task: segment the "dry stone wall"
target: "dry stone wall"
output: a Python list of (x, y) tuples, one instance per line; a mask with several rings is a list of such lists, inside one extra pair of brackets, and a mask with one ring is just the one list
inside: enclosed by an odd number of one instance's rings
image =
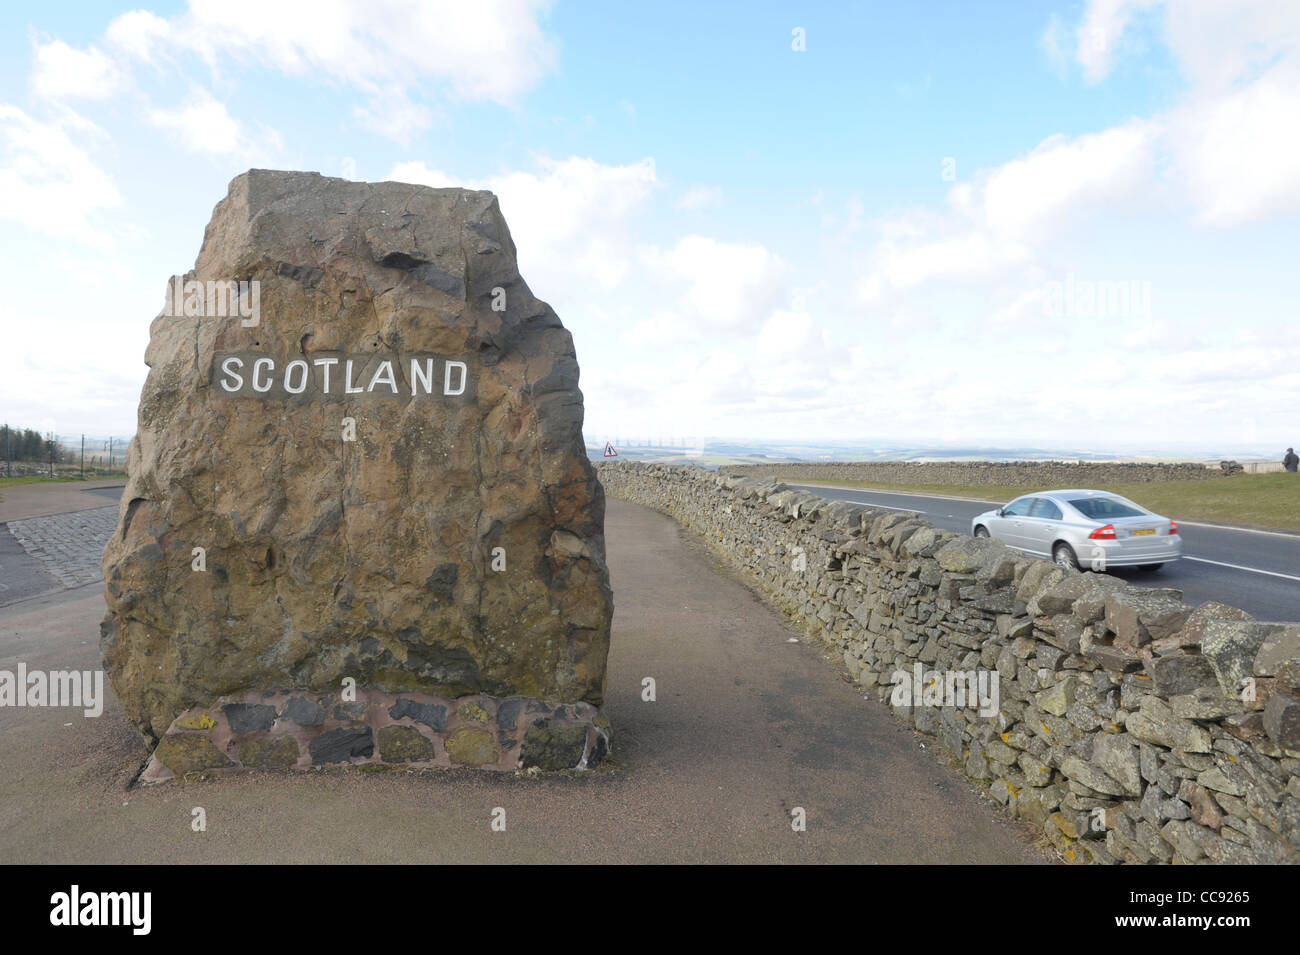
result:
[(1069, 861), (1096, 863), (1294, 863), (1300, 860), (1300, 626), (1257, 622), (1243, 611), (1213, 602), (1188, 607), (1177, 590), (1137, 588), (1103, 574), (1066, 572), (1050, 562), (1028, 558), (995, 541), (947, 533), (910, 514), (827, 500), (778, 483), (688, 467), (611, 462), (596, 465), (607, 495), (659, 509), (702, 536), (813, 638), (839, 653), (861, 685), (892, 705), (898, 718), (934, 738), (1014, 816), (1039, 826)]
[(1097, 484), (1181, 480), (1200, 480), (1220, 477), (1227, 473), (1224, 469), (1206, 467), (1198, 463), (1071, 462), (1054, 461), (1006, 462), (923, 462), (884, 461), (880, 462), (825, 462), (728, 466), (722, 469), (726, 473), (755, 477), (768, 477), (825, 482), (843, 481), (920, 484), (1023, 486), (1028, 488), (1065, 487), (1089, 487)]

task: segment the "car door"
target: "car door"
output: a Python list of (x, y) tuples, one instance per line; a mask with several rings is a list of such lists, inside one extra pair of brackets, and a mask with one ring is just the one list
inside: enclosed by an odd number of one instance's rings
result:
[(1026, 496), (1014, 500), (1002, 509), (1002, 516), (994, 519), (994, 526), (991, 530), (991, 535), (1012, 547), (1025, 549), (1025, 525), (1034, 497)]
[(1055, 502), (1043, 497), (1034, 497), (1023, 526), (1024, 548), (1037, 555), (1050, 556), (1051, 545), (1056, 538), (1059, 527), (1063, 519), (1063, 512)]

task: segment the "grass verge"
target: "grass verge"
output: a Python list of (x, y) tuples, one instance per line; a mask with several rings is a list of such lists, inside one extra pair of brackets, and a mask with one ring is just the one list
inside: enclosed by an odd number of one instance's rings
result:
[(56, 476), (52, 478), (47, 476), (33, 476), (29, 475), (18, 477), (0, 477), (0, 487), (5, 487), (30, 484), (51, 483), (67, 483), (88, 480), (77, 476)]

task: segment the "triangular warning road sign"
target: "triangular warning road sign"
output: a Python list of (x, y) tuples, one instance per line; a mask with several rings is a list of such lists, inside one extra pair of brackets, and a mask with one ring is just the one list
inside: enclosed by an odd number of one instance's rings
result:
[(607, 442), (604, 451), (604, 457), (617, 457), (618, 455), (617, 451), (613, 448), (611, 443)]

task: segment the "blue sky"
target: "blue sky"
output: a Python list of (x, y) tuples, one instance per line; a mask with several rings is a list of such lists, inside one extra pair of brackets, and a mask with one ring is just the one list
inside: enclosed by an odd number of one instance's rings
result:
[[(135, 8), (90, 4), (6, 9), (0, 39), (0, 220), (6, 346), (0, 357), (0, 413), (20, 425), (104, 434), (133, 431), (148, 331), (169, 276), (191, 268), (212, 208), (233, 176), (252, 166), (494, 189), (515, 235), (524, 277), (573, 332), (582, 369), (589, 438), (726, 436), (1130, 448), (1279, 450), (1300, 440), (1296, 251), (1300, 242), (1300, 7), (1270, 0), (1045, 4), (808, 4), (260, 3), (206, 1)], [(1063, 301), (1063, 292), (1101, 284), (1126, 298)]]

